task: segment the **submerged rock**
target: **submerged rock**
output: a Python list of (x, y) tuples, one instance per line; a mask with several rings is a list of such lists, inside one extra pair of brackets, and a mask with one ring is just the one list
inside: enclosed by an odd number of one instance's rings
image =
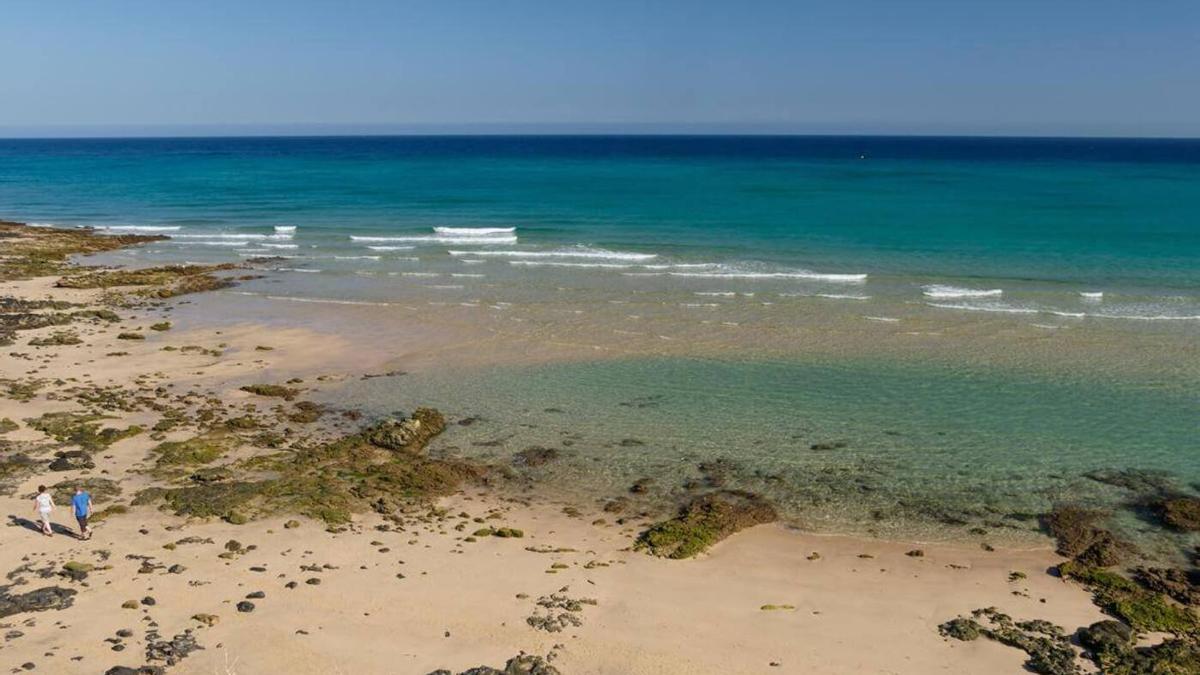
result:
[(559, 450), (555, 448), (550, 448), (534, 446), (518, 452), (513, 455), (512, 463), (517, 466), (536, 467), (546, 464), (559, 458), (561, 454)]
[(752, 493), (743, 491), (726, 490), (709, 493), (698, 497), (685, 506), (675, 518), (655, 525), (642, 533), (635, 544), (636, 548), (646, 551), (654, 555), (676, 559), (692, 557), (734, 533), (750, 526), (772, 522), (777, 519), (776, 511), (764, 498)]
[(1042, 525), (1057, 542), (1057, 552), (1064, 556), (1078, 559), (1086, 565), (1103, 567), (1117, 564), (1137, 552), (1133, 545), (1118, 538), (1109, 531), (1097, 526), (1108, 517), (1107, 512), (1070, 505), (1059, 506), (1042, 518)]
[(1161, 501), (1157, 506), (1157, 510), (1164, 523), (1171, 527), (1184, 532), (1193, 532), (1200, 531), (1200, 497), (1186, 496), (1178, 496)]

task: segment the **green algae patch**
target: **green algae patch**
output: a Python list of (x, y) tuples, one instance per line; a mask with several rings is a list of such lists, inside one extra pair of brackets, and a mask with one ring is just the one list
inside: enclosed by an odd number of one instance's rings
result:
[(224, 456), (236, 444), (237, 440), (218, 432), (214, 432), (181, 441), (170, 441), (162, 443), (151, 450), (158, 468), (201, 465), (210, 463)]
[(286, 401), (292, 401), (299, 393), (298, 389), (275, 384), (253, 384), (240, 387), (240, 390), (259, 396), (283, 398)]
[(149, 328), (154, 331), (159, 332), (169, 331), (172, 327), (172, 323), (168, 321), (153, 323)]
[(6, 434), (19, 428), (19, 425), (11, 419), (4, 417), (6, 418), (0, 418), (0, 434)]
[(522, 530), (508, 527), (492, 528), (482, 528), (474, 532), (472, 536), (479, 537), (516, 538), (524, 538), (524, 533)]
[(117, 339), (122, 340), (145, 340), (145, 336), (142, 334), (134, 332), (122, 332), (117, 335)]
[(1044, 620), (1017, 621), (993, 607), (973, 610), (971, 618), (960, 617), (939, 625), (939, 632), (945, 637), (965, 641), (972, 641), (982, 637), (1022, 650), (1027, 654), (1028, 659), (1025, 665), (1028, 670), (1045, 675), (1077, 675), (1082, 672), (1076, 663), (1076, 655), (1069, 638), (1061, 628)]
[(760, 607), (760, 611), (793, 611), (797, 608), (793, 605), (787, 604), (765, 604)]
[(85, 451), (94, 452), (104, 449), (116, 442), (142, 433), (143, 429), (136, 425), (123, 429), (102, 427), (101, 420), (108, 419), (102, 416), (84, 412), (58, 412), (44, 414), (37, 418), (31, 418), (24, 420), (28, 426), (43, 432), (61, 442), (77, 445)]
[(94, 505), (99, 505), (107, 503), (117, 498), (122, 494), (122, 490), (115, 480), (95, 477), (88, 477), (72, 480), (62, 481), (51, 486), (50, 490), (56, 503), (61, 505), (69, 504), (76, 487), (81, 487), (90, 494)]
[(296, 447), (271, 456), (255, 458), (227, 468), (243, 472), (257, 472), (259, 479), (220, 478), (214, 481), (175, 487), (159, 487), (143, 490), (135, 500), (136, 504), (160, 503), (178, 515), (204, 518), (219, 517), (231, 522), (242, 522), (265, 516), (297, 514), (335, 524), (348, 523), (354, 513), (370, 510), (385, 514), (427, 503), (432, 499), (453, 493), (467, 480), (477, 479), (483, 472), (482, 467), (466, 462), (428, 458), (415, 453), (388, 452), (368, 440), (380, 425), (375, 425), (360, 432), (321, 444)]
[(213, 265), (172, 265), (129, 270), (94, 271), (64, 276), (55, 283), (59, 287), (81, 289), (104, 289), (126, 287), (140, 287), (134, 294), (144, 297), (164, 299), (187, 294), (227, 288), (235, 285), (235, 281), (215, 276), (214, 272), (238, 269), (238, 265), (230, 264)]
[(635, 544), (636, 550), (643, 550), (653, 555), (674, 559), (690, 558), (702, 552), (723, 539), (745, 528), (775, 521), (778, 517), (773, 507), (759, 496), (748, 492), (728, 490), (710, 493), (698, 497), (684, 507), (675, 518), (654, 525), (640, 535)]
[(18, 223), (0, 220), (0, 239), (3, 243), (4, 254), (0, 259), (0, 281), (9, 281), (61, 274), (70, 269), (68, 257), (72, 255), (97, 253), (166, 239), (157, 235), (112, 235), (100, 234), (91, 229), (70, 229), (31, 227)]
[(82, 344), (83, 340), (74, 331), (57, 331), (48, 336), (31, 339), (28, 344), (31, 346), (65, 346)]
[(1200, 619), (1189, 609), (1173, 603), (1164, 595), (1144, 588), (1132, 580), (1114, 572), (1087, 566), (1075, 561), (1069, 561), (1058, 566), (1060, 575), (1080, 582), (1092, 591), (1094, 602), (1106, 612), (1124, 621), (1137, 630), (1167, 632), (1179, 636), (1191, 636), (1200, 637)]

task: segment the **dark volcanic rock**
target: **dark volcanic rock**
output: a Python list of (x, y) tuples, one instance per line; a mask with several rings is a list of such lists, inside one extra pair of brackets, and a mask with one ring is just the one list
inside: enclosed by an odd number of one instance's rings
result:
[(1132, 629), (1125, 624), (1114, 620), (1104, 620), (1080, 629), (1077, 635), (1080, 643), (1091, 655), (1094, 661), (1103, 667), (1111, 665), (1127, 658), (1132, 651), (1134, 644), (1134, 634)]
[(444, 431), (446, 427), (444, 416), (437, 410), (430, 408), (418, 408), (407, 420), (388, 420), (380, 423), (366, 432), (366, 437), (371, 444), (388, 450), (414, 452), (420, 452), (431, 439)]
[(65, 451), (56, 453), (56, 459), (50, 463), (49, 469), (53, 471), (63, 471), (87, 469), (91, 469), (95, 467), (94, 462), (90, 454), (82, 451)]
[(149, 642), (146, 647), (146, 657), (148, 661), (163, 661), (169, 666), (173, 666), (193, 652), (201, 649), (190, 630), (174, 636), (171, 640), (162, 640)]
[(1135, 570), (1134, 577), (1141, 585), (1151, 590), (1165, 594), (1185, 605), (1200, 606), (1200, 570), (1193, 570), (1187, 571), (1175, 568), (1148, 568), (1142, 567)]
[(241, 601), (236, 604), (236, 608), (238, 612), (247, 613), (253, 612), (255, 608), (254, 603), (247, 601)]
[(76, 594), (75, 590), (53, 586), (42, 588), (22, 594), (10, 595), (7, 587), (0, 589), (0, 618), (26, 612), (66, 609), (72, 605)]

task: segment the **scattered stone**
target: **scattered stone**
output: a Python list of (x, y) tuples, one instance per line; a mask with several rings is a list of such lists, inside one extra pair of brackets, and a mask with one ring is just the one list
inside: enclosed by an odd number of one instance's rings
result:
[(251, 602), (243, 600), (244, 601), (240, 601), (236, 604), (236, 608), (238, 612), (247, 613), (253, 612), (255, 608), (255, 604)]

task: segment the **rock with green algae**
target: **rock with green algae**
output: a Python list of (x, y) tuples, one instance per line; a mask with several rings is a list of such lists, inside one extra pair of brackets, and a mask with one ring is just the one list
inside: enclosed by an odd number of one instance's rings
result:
[(68, 257), (77, 254), (86, 254), (112, 250), (165, 239), (158, 235), (106, 235), (89, 228), (52, 228), (32, 227), (16, 222), (0, 221), (0, 238), (3, 242), (4, 255), (0, 257), (0, 281), (8, 281), (61, 274), (70, 269)]
[(222, 457), (236, 445), (236, 439), (227, 434), (219, 432), (210, 432), (206, 434), (181, 441), (171, 441), (162, 443), (151, 450), (157, 468), (201, 465), (210, 463)]
[(1183, 605), (1200, 606), (1200, 570), (1196, 569), (1187, 570), (1176, 568), (1158, 568), (1140, 567), (1134, 570), (1134, 579), (1146, 589), (1165, 594)]
[(1042, 527), (1057, 541), (1057, 552), (1064, 556), (1078, 559), (1086, 565), (1105, 567), (1118, 564), (1136, 553), (1136, 549), (1132, 544), (1120, 539), (1107, 530), (1098, 526), (1109, 517), (1108, 512), (1071, 505), (1060, 505), (1042, 517)]
[(144, 490), (136, 496), (135, 504), (160, 503), (177, 514), (205, 518), (252, 519), (264, 515), (299, 514), (334, 524), (349, 522), (352, 513), (371, 510), (386, 514), (455, 492), (463, 482), (481, 477), (485, 468), (469, 462), (433, 459), (414, 453), (384, 451), (369, 439), (377, 427), (317, 445), (293, 447), (270, 457), (258, 458), (248, 466), (262, 477), (174, 487), (157, 487)]
[(160, 332), (169, 331), (172, 327), (172, 323), (168, 321), (164, 321), (155, 323), (149, 326), (150, 330)]
[(675, 518), (653, 525), (638, 537), (635, 547), (657, 556), (678, 559), (693, 557), (716, 543), (745, 528), (774, 521), (778, 518), (775, 509), (762, 497), (749, 492), (730, 490), (723, 490), (699, 496), (683, 507)]
[(28, 344), (31, 346), (65, 346), (82, 344), (83, 340), (74, 331), (57, 331), (48, 336), (31, 339)]
[(60, 481), (49, 488), (56, 504), (69, 504), (76, 487), (82, 487), (91, 497), (94, 505), (105, 504), (122, 495), (122, 490), (116, 481), (110, 479), (98, 477), (86, 477), (72, 480)]
[(19, 424), (6, 417), (4, 418), (0, 418), (0, 434), (6, 434), (19, 428)]
[(256, 395), (266, 397), (277, 397), (289, 401), (293, 400), (299, 393), (298, 389), (275, 384), (253, 384), (240, 387), (240, 390)]
[(142, 427), (134, 425), (125, 429), (103, 428), (100, 421), (107, 418), (87, 412), (51, 412), (36, 418), (29, 418), (24, 421), (28, 426), (43, 432), (61, 442), (79, 445), (84, 451), (95, 452), (101, 450), (118, 441), (137, 435), (143, 431)]
[(1124, 621), (1137, 630), (1165, 632), (1181, 636), (1200, 636), (1200, 620), (1195, 613), (1170, 601), (1163, 594), (1146, 589), (1135, 582), (1115, 572), (1085, 565), (1075, 561), (1068, 561), (1058, 566), (1060, 575), (1080, 582), (1092, 591), (1094, 600), (1104, 611)]
[(1044, 675), (1078, 675), (1083, 672), (1076, 663), (1076, 655), (1068, 637), (1061, 628), (1043, 620), (1018, 621), (992, 607), (973, 610), (972, 618), (958, 617), (939, 626), (939, 632), (944, 636), (955, 639), (968, 641), (983, 637), (1020, 649), (1028, 655), (1027, 669)]
[(127, 270), (93, 271), (67, 275), (57, 281), (55, 286), (67, 288), (98, 288), (143, 287), (135, 292), (143, 297), (164, 299), (186, 294), (226, 288), (234, 286), (236, 281), (216, 276), (215, 272), (237, 269), (238, 265), (230, 264), (213, 265), (173, 265)]
[(1179, 496), (1162, 500), (1155, 508), (1164, 523), (1173, 528), (1185, 532), (1195, 532), (1200, 531), (1200, 497), (1188, 496)]
[(430, 408), (417, 408), (408, 418), (397, 420), (386, 420), (376, 424), (367, 431), (367, 438), (374, 445), (389, 450), (414, 453), (422, 451), (430, 440), (445, 430), (446, 424), (444, 416), (437, 410)]

